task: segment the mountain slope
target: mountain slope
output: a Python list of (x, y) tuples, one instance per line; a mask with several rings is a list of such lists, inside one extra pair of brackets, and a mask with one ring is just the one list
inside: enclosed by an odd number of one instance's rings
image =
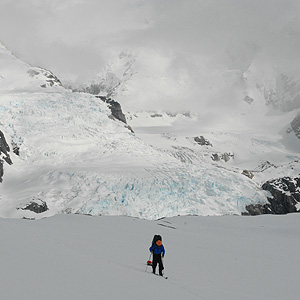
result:
[(5, 168), (4, 181), (1, 187), (1, 211), (3, 215), (20, 216), (37, 216), (33, 213), (13, 209), (13, 207), (21, 207), (34, 199), (46, 201), (50, 209), (45, 215), (52, 215), (61, 211), (97, 214), (124, 214), (138, 217), (155, 218), (180, 214), (215, 214), (238, 213), (243, 210), (245, 205), (253, 201), (265, 201), (265, 196), (251, 180), (238, 173), (224, 169), (201, 160), (197, 165), (187, 164), (171, 153), (157, 149), (146, 144), (124, 127), (124, 123), (114, 121), (109, 118), (110, 112), (103, 102), (90, 95), (66, 92), (58, 94), (44, 93), (2, 96), (0, 115), (2, 124), (1, 129), (6, 136), (7, 140), (12, 139), (19, 147), (19, 156), (12, 154), (13, 165)]
[[(166, 56), (160, 53), (144, 49), (136, 50), (127, 50), (111, 56), (106, 68), (100, 70), (98, 75), (92, 82), (75, 89), (90, 93), (111, 96), (133, 115), (142, 111), (152, 111), (152, 114), (187, 112), (204, 120), (198, 126), (207, 127), (209, 131), (233, 132), (238, 131), (246, 134), (251, 133), (270, 135), (280, 135), (284, 140), (284, 146), (291, 148), (296, 152), (300, 152), (300, 142), (294, 140), (294, 135), (298, 133), (293, 121), (299, 113), (300, 105), (300, 98), (299, 73), (295, 64), (284, 60), (280, 63), (271, 62), (267, 52), (251, 54), (251, 47), (245, 50), (245, 56), (240, 57), (241, 53), (235, 53), (233, 49), (228, 49), (229, 61), (221, 65), (211, 65), (201, 64), (201, 57), (179, 57), (174, 63), (172, 55)], [(179, 66), (187, 61), (190, 65), (190, 72)], [(174, 69), (174, 64), (179, 67)]]
[(61, 87), (62, 85), (59, 79), (51, 72), (42, 68), (32, 66), (20, 60), (9, 50), (0, 41), (0, 63), (1, 67), (0, 74), (0, 93), (15, 92), (31, 92), (40, 91), (44, 88), (51, 87)]
[[(257, 128), (265, 121), (261, 112), (254, 128), (249, 125), (248, 118), (241, 113), (222, 116), (213, 123), (209, 116), (197, 116), (181, 115), (175, 117), (168, 115), (151, 117), (148, 125), (132, 114), (128, 120), (138, 132), (134, 135), (123, 123), (112, 119), (107, 104), (92, 95), (81, 93), (72, 93), (56, 84), (50, 85), (48, 89), (43, 89), (40, 84), (48, 80), (42, 73), (41, 81), (28, 75), (32, 67), (14, 57), (12, 53), (2, 47), (2, 58), (6, 63), (5, 80), (10, 80), (11, 85), (1, 85), (0, 129), (12, 153), (3, 153), (10, 156), (13, 164), (9, 165), (0, 159), (4, 169), (3, 181), (1, 188), (0, 216), (12, 217), (40, 218), (63, 212), (99, 215), (126, 215), (150, 219), (186, 214), (208, 215), (239, 214), (245, 210), (245, 206), (251, 203), (266, 203), (268, 194), (259, 187), (266, 179), (281, 176), (294, 176), (299, 174), (298, 153), (293, 149), (289, 150), (281, 140), (283, 136), (278, 133), (291, 115), (271, 116), (267, 119), (268, 126), (258, 133)], [(261, 160), (266, 161), (267, 157), (276, 166), (263, 173), (258, 171), (254, 181), (242, 174), (245, 167), (255, 169)], [(201, 139), (202, 135), (210, 140), (213, 146), (200, 146), (195, 138)], [(37, 206), (39, 202), (46, 210), (39, 214), (26, 209), (31, 206)], [(153, 120), (159, 120), (157, 125), (151, 126)], [(256, 111), (253, 105), (252, 114)]]

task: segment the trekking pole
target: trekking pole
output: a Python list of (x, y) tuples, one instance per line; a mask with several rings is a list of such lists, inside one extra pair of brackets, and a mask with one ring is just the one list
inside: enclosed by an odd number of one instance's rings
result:
[[(148, 261), (150, 261), (152, 253), (151, 251)], [(148, 262), (145, 270), (146, 273), (148, 266)]]

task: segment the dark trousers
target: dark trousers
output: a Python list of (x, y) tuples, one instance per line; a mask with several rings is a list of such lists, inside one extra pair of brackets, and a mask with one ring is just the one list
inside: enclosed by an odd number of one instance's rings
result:
[(156, 269), (157, 264), (159, 264), (159, 275), (163, 276), (162, 272), (164, 268), (163, 266), (161, 254), (153, 254), (153, 260), (152, 264), (153, 272), (154, 274)]

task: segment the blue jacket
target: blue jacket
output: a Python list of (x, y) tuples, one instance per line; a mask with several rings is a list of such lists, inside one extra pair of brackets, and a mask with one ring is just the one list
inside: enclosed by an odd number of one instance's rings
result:
[(161, 254), (161, 252), (164, 257), (165, 253), (165, 250), (163, 245), (159, 246), (158, 246), (155, 244), (153, 244), (149, 249), (150, 252), (154, 251), (152, 252), (155, 254)]

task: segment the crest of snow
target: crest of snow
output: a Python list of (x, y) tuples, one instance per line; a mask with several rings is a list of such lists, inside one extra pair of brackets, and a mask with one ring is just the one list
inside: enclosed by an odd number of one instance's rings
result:
[(13, 54), (0, 40), (0, 53), (5, 53), (10, 55), (14, 55)]
[(0, 74), (0, 94), (15, 92), (37, 92), (44, 88), (49, 87), (53, 87), (52, 91), (56, 90), (59, 91), (61, 86), (61, 84), (57, 77), (54, 76), (51, 72), (44, 69), (32, 66), (20, 60), (0, 42), (0, 63), (1, 67)]

